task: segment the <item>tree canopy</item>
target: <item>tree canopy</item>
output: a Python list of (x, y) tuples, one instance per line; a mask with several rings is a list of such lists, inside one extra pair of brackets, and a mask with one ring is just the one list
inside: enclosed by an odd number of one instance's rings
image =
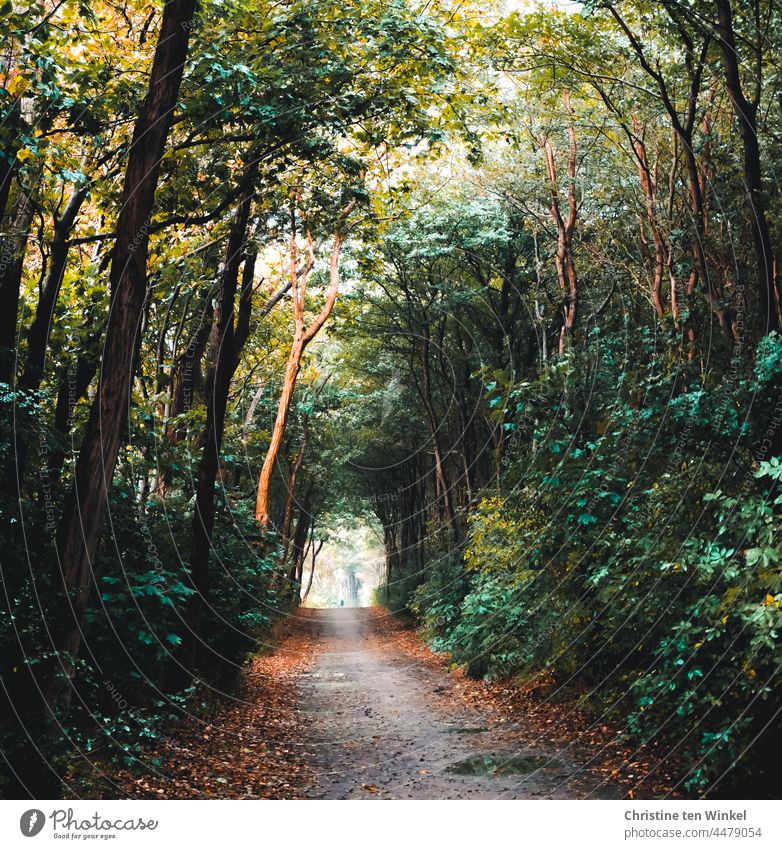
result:
[[(662, 742), (682, 794), (772, 794), (782, 761), (763, 754), (780, 733), (780, 518), (782, 363), (780, 284), (782, 205), (778, 184), (782, 10), (769, 0), (557, 4), (396, 0), (89, 2), (22, 0), (0, 6), (5, 39), (0, 54), (0, 526), (3, 542), (0, 622), (7, 791), (54, 796), (100, 762), (137, 762), (145, 746), (210, 688), (231, 681), (247, 653), (308, 590), (321, 540), (358, 518), (371, 523), (383, 540), (386, 564), (375, 602), (416, 617), (428, 642), (476, 677), (540, 680), (621, 728), (632, 743)], [(133, 711), (118, 708), (114, 691), (137, 693)], [(43, 741), (30, 759), (27, 736)]]

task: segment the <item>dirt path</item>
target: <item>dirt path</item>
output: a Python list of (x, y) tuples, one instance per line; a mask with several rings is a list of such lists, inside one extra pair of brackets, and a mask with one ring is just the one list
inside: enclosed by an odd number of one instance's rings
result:
[(378, 611), (343, 608), (313, 612), (311, 622), (320, 630), (321, 648), (314, 668), (300, 676), (303, 710), (309, 721), (308, 748), (316, 778), (306, 796), (323, 799), (386, 798), (400, 799), (537, 798), (622, 797), (619, 788), (601, 784), (600, 776), (576, 765), (567, 755), (527, 733), (507, 728), (460, 694), (451, 675), (442, 669), (430, 668), (398, 650), (394, 644), (376, 633)]
[(475, 681), (449, 669), (445, 658), (430, 653), (415, 633), (379, 609), (301, 610), (287, 622), (286, 635), (275, 651), (251, 659), (235, 693), (216, 696), (211, 711), (174, 724), (135, 767), (112, 775), (106, 793), (110, 798), (232, 798), (395, 799), (656, 798), (670, 791), (670, 779), (655, 770), (656, 756), (619, 743), (614, 729), (595, 723), (570, 704), (509, 682), (494, 684)]

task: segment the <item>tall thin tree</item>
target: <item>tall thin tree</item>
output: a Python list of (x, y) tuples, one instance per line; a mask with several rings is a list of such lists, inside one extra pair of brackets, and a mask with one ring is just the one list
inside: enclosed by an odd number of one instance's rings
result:
[(112, 479), (128, 417), (129, 395), (139, 353), (141, 319), (148, 290), (147, 273), (148, 239), (161, 161), (164, 154), (183, 75), (197, 0), (166, 0), (150, 74), (149, 87), (134, 128), (123, 189), (122, 203), (115, 230), (116, 236), (110, 272), (110, 309), (98, 388), (91, 408), (75, 470), (74, 484), (65, 508), (58, 535), (58, 573), (67, 601), (56, 639), (59, 660), (44, 683), (44, 695), (50, 707), (71, 689), (64, 685), (74, 676), (73, 658), (79, 654), (82, 634), (81, 625), (94, 579), (93, 570), (96, 551), (105, 518)]

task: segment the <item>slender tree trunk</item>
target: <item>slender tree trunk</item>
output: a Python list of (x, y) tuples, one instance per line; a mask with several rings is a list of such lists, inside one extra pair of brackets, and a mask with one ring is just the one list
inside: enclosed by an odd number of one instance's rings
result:
[(431, 393), (430, 354), (429, 332), (428, 325), (424, 328), (422, 351), (422, 398), (430, 427), (434, 455), (436, 488), (443, 505), (444, 512), (447, 520), (452, 529), (456, 531), (456, 520), (451, 500), (452, 496), (444, 465), (439, 429)]
[(315, 545), (314, 534), (314, 522), (313, 524), (311, 534), (311, 556), (312, 560), (310, 573), (306, 589), (301, 599), (302, 603), (306, 601), (311, 590), (313, 583), (316, 567), (316, 559), (325, 541), (320, 540), (317, 546)]
[[(5, 139), (2, 151), (0, 151), (0, 220), (4, 221), (13, 182), (19, 163), (17, 157), (21, 144), (21, 136), (19, 122), (23, 120), (22, 107), (22, 98), (17, 98), (8, 108), (3, 123), (6, 128)], [(10, 66), (16, 62), (13, 48), (10, 47), (0, 62), (0, 73), (7, 74)]]
[(568, 130), (569, 141), (568, 174), (568, 185), (567, 189), (568, 207), (567, 217), (563, 216), (560, 206), (556, 164), (553, 147), (547, 138), (543, 144), (551, 196), (551, 214), (557, 228), (558, 239), (555, 260), (558, 279), (563, 296), (563, 323), (560, 336), (559, 354), (564, 354), (567, 340), (571, 338), (575, 329), (578, 307), (578, 282), (573, 254), (573, 238), (578, 210), (575, 184), (577, 160), (577, 140), (575, 130), (571, 126)]
[[(207, 294), (195, 331), (190, 339), (186, 348), (177, 359), (171, 415), (175, 417), (192, 410), (195, 395), (203, 390), (203, 375), (201, 367), (201, 361), (210, 338), (213, 319), (213, 311), (211, 301), (211, 295)], [(183, 431), (172, 426), (169, 430), (169, 440), (175, 444), (184, 436)]]
[(282, 390), (278, 403), (278, 408), (268, 449), (260, 475), (257, 494), (256, 507), (256, 519), (264, 528), (269, 526), (269, 494), (272, 472), (283, 438), (289, 410), (300, 366), (301, 359), (304, 349), (301, 335), (297, 332), (294, 338), (285, 371)]
[(34, 317), (27, 334), (27, 352), (24, 369), (20, 383), (23, 388), (33, 391), (39, 387), (44, 373), (45, 360), (56, 303), (67, 264), (69, 249), (68, 239), (75, 223), (76, 217), (88, 193), (87, 187), (75, 188), (62, 215), (54, 219), (54, 234), (46, 277), (44, 281)]
[[(259, 478), (256, 503), (256, 520), (266, 529), (269, 524), (269, 494), (271, 477), (283, 438), (288, 415), (304, 350), (324, 325), (331, 313), (339, 291), (339, 262), (343, 237), (338, 227), (330, 260), (330, 284), (325, 303), (318, 317), (305, 330), (304, 315), (306, 288), (308, 273), (299, 275), (296, 266), (297, 254), (294, 232), (291, 239), (291, 262), (290, 277), (295, 326), (294, 337), (285, 370), (283, 384), (271, 438)], [(351, 202), (343, 211), (339, 221), (340, 226), (353, 208)], [(309, 269), (313, 263), (310, 257)]]
[[(75, 365), (68, 367), (60, 383), (55, 407), (54, 428), (63, 443), (69, 431), (75, 405), (85, 394), (90, 383), (94, 378), (97, 372), (98, 365), (96, 357), (86, 357), (80, 356)], [(51, 452), (48, 463), (49, 474), (54, 480), (60, 477), (65, 457), (64, 448), (60, 445), (56, 445)]]
[(9, 200), (11, 187), (16, 169), (16, 152), (14, 151), (10, 156), (7, 151), (0, 154), (0, 220), (5, 219), (5, 211)]
[(57, 441), (49, 453), (48, 472), (50, 480), (55, 481), (59, 479), (65, 458), (65, 445), (70, 429), (76, 404), (85, 396), (98, 371), (99, 361), (99, 349), (104, 327), (102, 323), (81, 350), (76, 360), (69, 363), (62, 374), (59, 383), (53, 424), (57, 437)]
[(16, 344), (20, 295), (23, 276), (24, 263), (35, 207), (35, 194), (40, 172), (36, 170), (29, 175), (29, 181), (20, 187), (8, 218), (7, 232), (0, 236), (0, 382), (10, 384), (14, 383), (16, 359)]
[(781, 260), (778, 254), (774, 256), (773, 273), (773, 291), (778, 323), (782, 326), (782, 296), (780, 292), (779, 277), (780, 262)]
[(242, 440), (246, 442), (249, 437), (250, 432), (254, 418), (255, 412), (267, 385), (265, 381), (261, 381), (256, 388), (245, 416), (242, 432)]
[(309, 435), (308, 417), (304, 415), (303, 420), (304, 435), (295, 461), (291, 466), (287, 484), (287, 493), (281, 529), (281, 536), (282, 552), (280, 558), (280, 563), (284, 563), (288, 555), (290, 532), (297, 479), (308, 443)]
[[(54, 308), (67, 258), (68, 248), (65, 240), (71, 229), (77, 212), (87, 194), (75, 189), (62, 218), (55, 217), (54, 227), (55, 233), (36, 312), (27, 335), (28, 347), (24, 371), (18, 385), (27, 390), (35, 390), (39, 388), (43, 375), (46, 351)], [(34, 206), (29, 192), (25, 189), (26, 208), (23, 221), (17, 221), (18, 226), (27, 230), (23, 244), (17, 244), (16, 267), (10, 270), (9, 279), (4, 280), (2, 285), (8, 293), (16, 293), (16, 303), (13, 307), (9, 306), (9, 314), (13, 319), (13, 332), (15, 340), (18, 317), (18, 299), (21, 288), (24, 262)], [(18, 498), (29, 457), (30, 445), (23, 428), (13, 433), (13, 449), (8, 455), (3, 482), (3, 488)], [(16, 372), (13, 363), (15, 355), (10, 349), (8, 360), (12, 370), (8, 375), (9, 382), (14, 379)], [(10, 317), (7, 332), (12, 330)], [(21, 238), (21, 228), (16, 235)]]
[(160, 167), (181, 84), (196, 0), (168, 0), (165, 5), (150, 76), (149, 88), (137, 120), (129, 154), (110, 272), (110, 311), (97, 394), (90, 412), (75, 472), (74, 485), (63, 515), (59, 536), (59, 575), (68, 601), (55, 643), (59, 659), (59, 669), (53, 669), (44, 686), (46, 700), (52, 707), (62, 691), (68, 699), (70, 693), (61, 677), (74, 678), (73, 658), (79, 655), (82, 622), (93, 581), (93, 566), (123, 434), (127, 423), (129, 394), (140, 345), (139, 331), (147, 290), (146, 271), (149, 231)]
[(295, 598), (300, 590), (302, 573), (304, 552), (310, 525), (312, 521), (311, 508), (311, 499), (313, 487), (311, 482), (304, 488), (300, 501), (300, 508), (291, 544), (292, 550), (292, 559), (288, 575), (290, 584), (289, 588), (292, 598)]
[(242, 351), (251, 332), (252, 299), (255, 288), (255, 275), (258, 253), (257, 248), (254, 244), (246, 247), (239, 296), (239, 304), (234, 332), (234, 345), (235, 353), (234, 372), (238, 367)]
[(230, 384), (237, 365), (239, 352), (236, 345), (234, 317), (240, 265), (246, 238), (253, 192), (250, 184), (243, 194), (236, 211), (228, 238), (225, 258), (210, 340), (210, 358), (213, 364), (207, 392), (207, 413), (201, 458), (197, 478), (195, 508), (193, 515), (189, 581), (195, 592), (189, 599), (186, 617), (188, 627), (183, 642), (184, 665), (193, 663), (197, 649), (199, 620), (208, 596), (210, 582), (209, 561), (214, 520), (214, 493), (222, 443)]
[(666, 245), (658, 221), (656, 206), (657, 183), (656, 166), (652, 166), (649, 161), (645, 143), (641, 137), (642, 127), (636, 120), (634, 124), (634, 131), (636, 136), (635, 148), (638, 172), (645, 203), (646, 221), (651, 232), (654, 245), (654, 253), (651, 292), (651, 299), (658, 319), (663, 320), (666, 311), (662, 294), (662, 283), (667, 266)]
[(757, 263), (758, 293), (762, 331), (767, 332), (777, 329), (779, 325), (774, 298), (773, 253), (766, 215), (766, 207), (762, 175), (760, 150), (757, 129), (757, 103), (748, 101), (742, 86), (730, 0), (716, 0), (718, 19), (718, 32), (725, 73), (726, 87), (738, 121), (743, 145), (745, 196), (749, 212)]
[[(696, 56), (695, 46), (691, 38), (680, 29), (683, 41), (682, 46), (689, 75), (689, 87), (684, 118), (681, 117), (658, 65), (649, 58), (637, 35), (618, 12), (616, 3), (609, 3), (607, 7), (633, 48), (643, 69), (655, 81), (664, 107), (670, 119), (672, 129), (680, 142), (688, 179), (688, 192), (694, 227), (693, 252), (694, 267), (687, 286), (687, 292), (690, 296), (699, 284), (708, 303), (726, 334), (730, 333), (731, 323), (729, 310), (721, 306), (719, 294), (709, 273), (705, 250), (706, 210), (701, 181), (701, 174), (693, 145), (693, 133), (703, 73), (708, 56), (711, 39), (710, 35), (705, 35)], [(676, 26), (681, 26), (679, 4), (662, 0)], [(694, 328), (690, 325), (686, 331), (687, 337), (694, 341)]]

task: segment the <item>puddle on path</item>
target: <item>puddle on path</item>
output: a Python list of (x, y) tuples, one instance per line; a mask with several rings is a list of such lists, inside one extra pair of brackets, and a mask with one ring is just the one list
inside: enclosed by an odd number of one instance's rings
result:
[(472, 776), (483, 776), (490, 775), (499, 776), (522, 775), (529, 774), (548, 765), (553, 765), (552, 759), (542, 756), (527, 755), (519, 756), (510, 756), (498, 754), (474, 754), (450, 765), (445, 771), (454, 774)]

